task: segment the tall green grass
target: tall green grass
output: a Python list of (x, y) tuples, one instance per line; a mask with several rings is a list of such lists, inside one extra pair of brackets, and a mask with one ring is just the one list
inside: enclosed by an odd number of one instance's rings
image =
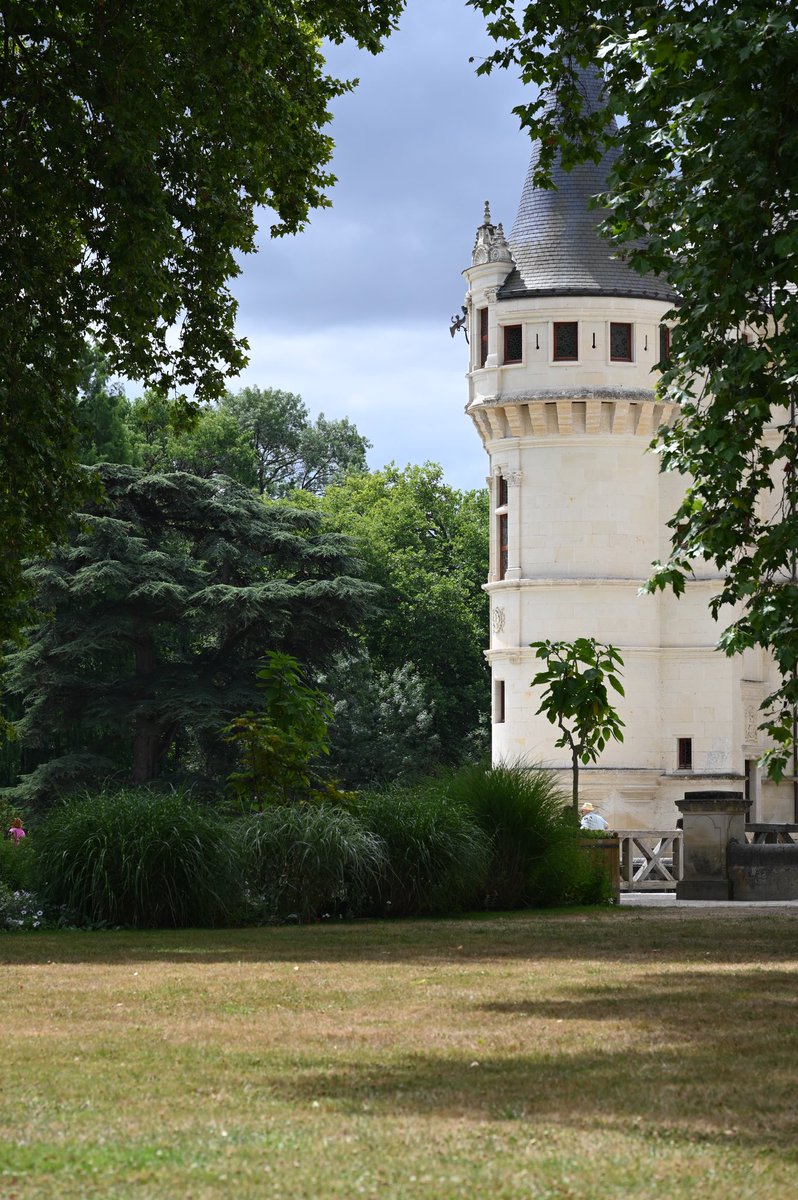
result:
[(610, 896), (605, 874), (580, 851), (577, 825), (550, 772), (505, 766), (492, 769), (473, 767), (412, 787), (386, 789), (353, 798), (347, 806), (330, 803), (278, 805), (235, 822), (179, 793), (164, 794), (142, 789), (116, 789), (69, 799), (55, 807), (22, 846), (0, 844), (0, 883), (26, 892), (31, 883), (48, 909), (61, 908), (77, 923), (148, 928), (211, 925), (260, 917), (311, 919), (330, 911), (348, 915), (429, 915), (484, 908), (497, 910), (548, 905), (605, 902)]
[(449, 779), (447, 791), (450, 801), (470, 814), (490, 840), (491, 852), (484, 908), (502, 910), (545, 905), (602, 903), (609, 897), (603, 874), (588, 861), (579, 849), (579, 831), (565, 797), (552, 773), (542, 768), (517, 765), (500, 765), (495, 767), (476, 766), (463, 769)]
[(144, 928), (197, 926), (221, 924), (240, 906), (240, 865), (230, 825), (220, 814), (178, 793), (164, 794), (142, 789), (108, 790), (66, 800), (53, 809), (35, 834), (38, 892), (49, 905), (62, 906), (79, 922)]
[(361, 911), (365, 896), (371, 893), (384, 868), (384, 850), (381, 840), (353, 814), (336, 805), (303, 803), (269, 806), (262, 812), (242, 820), (237, 831), (243, 850), (246, 877), (250, 891), (261, 899), (268, 914), (280, 918), (295, 915), (304, 921), (332, 911), (352, 914)]
[(491, 853), (489, 840), (468, 813), (452, 801), (438, 780), (415, 786), (389, 788), (362, 796), (355, 803), (355, 810), (366, 826), (381, 838), (386, 850), (384, 869), (379, 877), (370, 909), (375, 915), (403, 916), (452, 912), (475, 907), (484, 891)]

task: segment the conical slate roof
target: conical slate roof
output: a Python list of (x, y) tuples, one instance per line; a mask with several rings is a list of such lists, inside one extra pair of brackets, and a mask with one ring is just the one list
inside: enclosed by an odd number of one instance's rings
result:
[[(498, 294), (500, 300), (533, 295), (607, 295), (650, 298), (671, 302), (677, 299), (676, 294), (663, 280), (652, 274), (641, 276), (625, 263), (614, 257), (610, 243), (599, 235), (598, 226), (606, 215), (605, 210), (590, 208), (590, 198), (605, 190), (608, 171), (617, 151), (610, 149), (598, 163), (588, 162), (577, 164), (569, 173), (563, 169), (558, 158), (553, 169), (554, 191), (536, 188), (532, 183), (540, 152), (540, 143), (535, 141), (518, 211), (509, 242), (515, 265)], [(600, 71), (593, 69), (576, 69), (586, 110), (595, 111), (599, 106), (602, 84)]]

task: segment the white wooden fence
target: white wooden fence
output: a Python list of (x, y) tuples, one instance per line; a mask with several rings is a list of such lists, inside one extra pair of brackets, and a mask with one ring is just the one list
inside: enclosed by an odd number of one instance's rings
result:
[(674, 829), (661, 831), (643, 830), (628, 830), (618, 831), (620, 843), (620, 885), (622, 891), (662, 891), (675, 890), (677, 882), (682, 878), (683, 866), (682, 844), (683, 838), (682, 831)]
[[(673, 891), (683, 874), (683, 835), (681, 830), (669, 830), (628, 830), (618, 831), (620, 846), (620, 886), (622, 891)], [(798, 824), (763, 824), (746, 824), (746, 841), (758, 843), (785, 843), (798, 842)]]

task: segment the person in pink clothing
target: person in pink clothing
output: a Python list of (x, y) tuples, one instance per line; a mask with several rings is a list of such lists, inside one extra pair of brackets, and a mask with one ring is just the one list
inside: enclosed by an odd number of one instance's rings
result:
[(8, 831), (8, 837), (12, 839), (16, 845), (18, 843), (27, 836), (22, 826), (22, 822), (20, 818), (17, 817), (12, 819), (11, 826)]

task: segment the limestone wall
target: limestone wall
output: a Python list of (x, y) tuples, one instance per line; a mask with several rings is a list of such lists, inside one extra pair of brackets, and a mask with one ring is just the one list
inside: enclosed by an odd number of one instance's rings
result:
[[(721, 587), (717, 572), (700, 562), (684, 597), (639, 595), (654, 560), (668, 555), (669, 541), (666, 523), (678, 505), (684, 483), (677, 475), (660, 475), (658, 458), (646, 451), (658, 426), (673, 420), (677, 411), (656, 398), (654, 365), (660, 356), (660, 327), (668, 305), (660, 301), (607, 296), (532, 297), (503, 301), (496, 296), (510, 265), (506, 261), (485, 263), (469, 269), (470, 355), (467, 410), (487, 450), (492, 503), (490, 577), (491, 630), (489, 654), (494, 684), (494, 716), (501, 701), (503, 719), (493, 722), (494, 760), (541, 762), (563, 771), (564, 786), (569, 787), (570, 754), (555, 747), (556, 730), (536, 712), (540, 698), (529, 685), (538, 665), (528, 643), (545, 638), (569, 640), (588, 635), (620, 647), (627, 697), (618, 704), (625, 726), (624, 743), (608, 745), (596, 769), (583, 770), (583, 791), (618, 828), (672, 827), (677, 816), (674, 803), (689, 788), (732, 779), (738, 787), (762, 748), (757, 707), (774, 682), (773, 662), (759, 652), (731, 659), (715, 650), (719, 628), (710, 615), (709, 600)], [(792, 787), (764, 784), (754, 771), (751, 781), (758, 820), (790, 820)], [(578, 356), (575, 361), (554, 361), (554, 325), (578, 322)], [(609, 342), (613, 321), (632, 325), (632, 362), (613, 361)], [(506, 326), (522, 329), (522, 357), (519, 363), (503, 363)], [(691, 770), (679, 770), (677, 747), (679, 738), (692, 740)], [(482, 308), (489, 314), (487, 347), (480, 338)]]

